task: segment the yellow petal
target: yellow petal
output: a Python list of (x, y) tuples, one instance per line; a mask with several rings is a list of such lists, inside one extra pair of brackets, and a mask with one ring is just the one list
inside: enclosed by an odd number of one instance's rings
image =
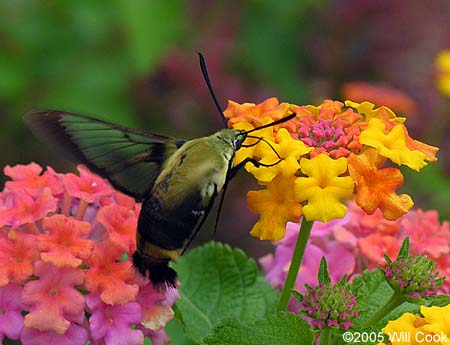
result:
[[(421, 312), (429, 324), (422, 326), (422, 330), (423, 329), (429, 332), (432, 332), (436, 334), (441, 334), (441, 333), (445, 334), (450, 338), (450, 305), (443, 307), (439, 307), (435, 306), (429, 307), (421, 306)], [(450, 340), (448, 342), (450, 345)]]
[(405, 137), (405, 132), (401, 123), (393, 127), (389, 133), (385, 134), (385, 129), (386, 127), (383, 121), (374, 118), (369, 121), (367, 129), (361, 132), (359, 138), (360, 143), (372, 147), (376, 148), (380, 155), (388, 158), (399, 165), (403, 164), (417, 171), (424, 167), (428, 163), (424, 160), (428, 157), (423, 153), (417, 150), (411, 150), (407, 147)]
[(293, 186), (295, 177), (287, 178), (280, 175), (274, 178), (272, 182), (268, 183), (266, 189), (257, 191), (251, 191), (247, 193), (248, 204), (251, 210), (256, 213), (260, 214), (260, 219), (251, 230), (250, 234), (263, 240), (267, 240), (276, 241), (281, 240), (284, 236), (287, 221), (298, 222), (301, 213), (302, 207), (299, 203), (298, 197), (295, 195)]
[(301, 159), (300, 163), (302, 172), (310, 177), (300, 177), (295, 180), (295, 192), (301, 201), (308, 201), (302, 211), (306, 219), (310, 221), (315, 220), (326, 222), (333, 219), (342, 218), (346, 215), (347, 208), (341, 200), (352, 196), (354, 187), (354, 180), (349, 176), (339, 177), (347, 171), (347, 162), (345, 158), (340, 158), (335, 160), (324, 154), (321, 154), (312, 159)]

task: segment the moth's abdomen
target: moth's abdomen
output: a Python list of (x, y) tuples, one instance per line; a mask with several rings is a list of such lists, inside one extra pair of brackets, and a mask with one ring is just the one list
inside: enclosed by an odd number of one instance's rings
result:
[(199, 193), (197, 193), (179, 207), (175, 208), (164, 207), (163, 201), (155, 193), (144, 201), (139, 218), (136, 239), (137, 249), (133, 256), (133, 263), (138, 272), (144, 276), (148, 276), (155, 287), (175, 287), (177, 275), (175, 271), (168, 266), (170, 261), (176, 261), (180, 256), (186, 242), (190, 237), (198, 221), (202, 214), (201, 202)]
[(147, 255), (137, 250), (132, 256), (133, 264), (135, 268), (141, 275), (145, 277), (148, 275), (154, 287), (158, 289), (159, 288), (176, 287), (177, 277), (176, 271), (169, 267), (169, 260), (163, 260), (159, 261), (154, 258)]

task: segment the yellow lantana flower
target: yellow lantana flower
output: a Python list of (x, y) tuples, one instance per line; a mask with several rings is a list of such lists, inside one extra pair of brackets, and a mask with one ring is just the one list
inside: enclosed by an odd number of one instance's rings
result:
[[(264, 157), (259, 161), (265, 164), (276, 164), (271, 167), (263, 167), (257, 168), (253, 165), (248, 167), (247, 170), (251, 173), (261, 182), (271, 182), (276, 175), (280, 174), (286, 177), (294, 176), (300, 167), (299, 161), (300, 157), (310, 152), (314, 148), (309, 148), (301, 141), (293, 139), (286, 128), (282, 128), (277, 132), (278, 143), (270, 142), (265, 145), (262, 142), (254, 151), (254, 155), (257, 157)], [(277, 164), (274, 163), (281, 161)]]
[(384, 122), (376, 118), (374, 118), (369, 121), (367, 129), (362, 131), (359, 137), (360, 143), (376, 148), (381, 156), (386, 157), (399, 165), (403, 164), (417, 171), (418, 171), (426, 165), (425, 159), (427, 159), (427, 155), (419, 151), (409, 149), (406, 144), (405, 134), (402, 124), (395, 125), (389, 133), (385, 134), (386, 126)]
[(432, 332), (435, 334), (443, 334), (447, 335), (447, 341), (446, 343), (450, 344), (450, 304), (444, 307), (433, 306), (431, 307), (421, 306), (421, 313), (427, 321), (428, 323), (422, 326), (425, 331)]
[(300, 162), (302, 172), (309, 177), (300, 177), (295, 180), (295, 194), (303, 201), (307, 200), (307, 204), (303, 208), (303, 214), (307, 220), (318, 220), (322, 222), (326, 222), (333, 219), (342, 218), (345, 216), (347, 209), (345, 205), (341, 200), (345, 198), (349, 198), (353, 195), (354, 181), (350, 176), (339, 177), (347, 171), (347, 161), (344, 157), (335, 160), (326, 155), (322, 154), (312, 159), (302, 158)]
[(302, 208), (299, 202), (299, 198), (294, 191), (294, 183), (295, 177), (286, 178), (279, 174), (271, 182), (266, 184), (267, 189), (256, 191), (249, 191), (247, 195), (249, 208), (256, 213), (260, 214), (260, 219), (252, 228), (250, 234), (263, 240), (279, 241), (284, 237), (285, 233), (286, 221), (298, 222), (301, 214)]
[[(234, 164), (237, 165), (247, 158), (249, 157), (253, 157), (255, 151), (259, 145), (268, 146), (265, 142), (257, 139), (257, 137), (262, 137), (269, 141), (273, 140), (273, 127), (268, 127), (263, 129), (256, 131), (252, 133), (251, 137), (247, 137), (240, 149), (235, 153), (235, 157)], [(251, 130), (255, 128), (250, 122), (246, 121), (236, 123), (233, 127), (233, 129), (247, 131)], [(264, 122), (264, 124), (272, 121), (268, 117)], [(249, 170), (248, 168), (253, 165), (250, 163), (246, 164), (246, 169)]]
[(389, 336), (390, 342), (394, 345), (418, 345), (422, 344), (433, 345), (439, 345), (450, 344), (450, 305), (443, 307), (439, 307), (435, 306), (431, 307), (421, 306), (420, 310), (423, 317), (410, 313), (405, 313), (396, 320), (389, 321), (382, 331)]

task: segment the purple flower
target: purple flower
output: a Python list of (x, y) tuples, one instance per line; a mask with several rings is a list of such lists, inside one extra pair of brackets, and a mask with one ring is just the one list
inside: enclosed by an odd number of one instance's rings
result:
[[(355, 258), (350, 249), (344, 244), (329, 239), (335, 226), (346, 222), (346, 219), (333, 221), (326, 223), (315, 222), (309, 240), (297, 280), (295, 284), (295, 290), (302, 292), (306, 292), (304, 285), (308, 284), (312, 286), (316, 284), (318, 270), (322, 256), (326, 257), (328, 264), (332, 282), (336, 282), (345, 274), (349, 275), (354, 272), (355, 264)], [(278, 288), (282, 288), (287, 274), (298, 234), (300, 224), (288, 223), (286, 230), (286, 235), (282, 240), (277, 243), (274, 255), (270, 254), (262, 257), (259, 261), (266, 274), (266, 278), (273, 287)], [(297, 311), (299, 306), (293, 299), (291, 304), (288, 310)]]
[(2, 340), (4, 336), (15, 340), (19, 339), (23, 326), (24, 318), (21, 314), (21, 312), (24, 308), (20, 301), (23, 288), (19, 285), (12, 283), (0, 288), (0, 340)]
[(53, 331), (40, 331), (34, 328), (24, 328), (21, 337), (21, 341), (23, 345), (42, 345), (53, 344), (76, 345), (83, 345), (87, 343), (88, 337), (88, 331), (84, 328), (75, 324), (71, 324), (65, 333), (61, 334)]
[(107, 305), (102, 302), (98, 294), (91, 294), (86, 297), (86, 302), (92, 313), (90, 319), (89, 317), (91, 334), (94, 344), (99, 344), (103, 342), (107, 345), (128, 345), (143, 344), (144, 340), (144, 333), (140, 330), (132, 329), (130, 325), (137, 325), (141, 322), (142, 316), (141, 306), (135, 302), (131, 302), (124, 305)]

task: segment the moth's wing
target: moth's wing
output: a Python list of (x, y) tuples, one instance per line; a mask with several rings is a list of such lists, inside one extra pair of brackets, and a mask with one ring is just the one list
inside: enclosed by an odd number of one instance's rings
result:
[(53, 110), (43, 110), (26, 114), (24, 120), (40, 140), (45, 141), (69, 154), (86, 165), (94, 172), (108, 179), (115, 188), (139, 200), (144, 199), (152, 187), (160, 171), (162, 162), (180, 147), (184, 141), (154, 133), (129, 128), (82, 115)]

